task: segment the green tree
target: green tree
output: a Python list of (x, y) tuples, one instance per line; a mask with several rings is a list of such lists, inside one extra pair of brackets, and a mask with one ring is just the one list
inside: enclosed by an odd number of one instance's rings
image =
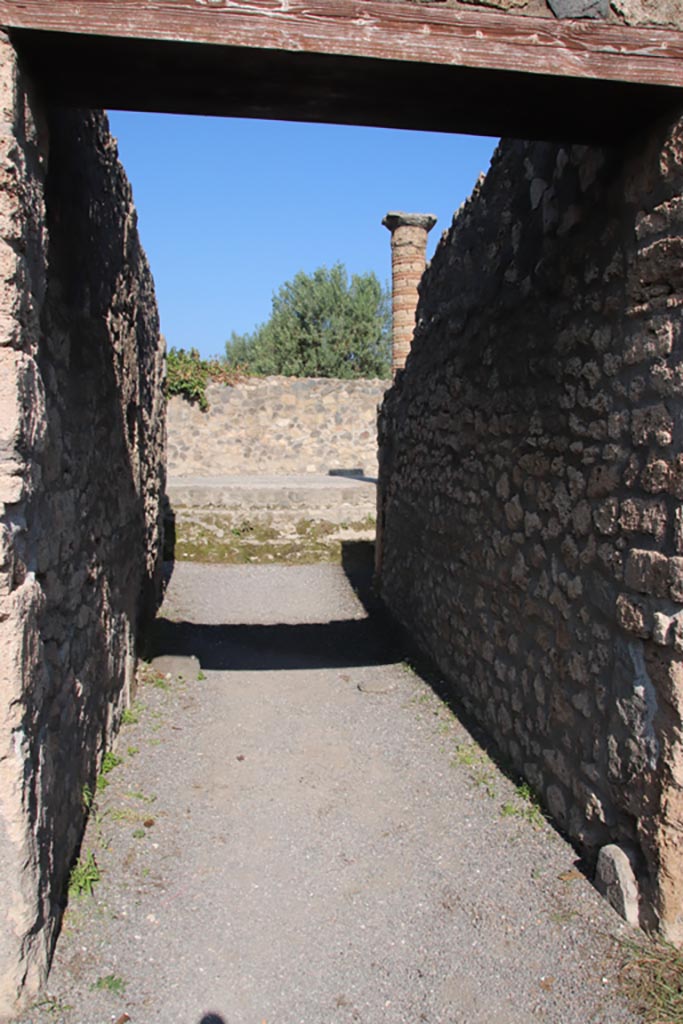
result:
[(283, 285), (273, 297), (270, 319), (250, 334), (240, 335), (233, 333), (226, 345), (226, 364), (231, 367), (239, 366), (258, 375), (278, 374), (287, 376), (348, 378), (389, 376), (391, 360), (391, 328), (389, 298), (374, 273), (348, 276), (345, 268), (339, 263), (330, 268), (320, 267), (311, 275), (301, 272)]

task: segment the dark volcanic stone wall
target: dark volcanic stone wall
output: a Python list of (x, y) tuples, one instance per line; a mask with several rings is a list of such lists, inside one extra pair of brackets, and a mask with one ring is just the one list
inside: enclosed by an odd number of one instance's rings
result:
[(0, 356), (2, 367), (0, 394), (0, 775), (0, 917), (0, 1018), (14, 1006), (21, 991), (27, 999), (43, 981), (64, 902), (68, 875), (84, 826), (84, 786), (94, 789), (99, 762), (117, 727), (133, 683), (137, 640), (146, 619), (154, 613), (159, 590), (161, 525), (160, 504), (164, 478), (165, 406), (161, 388), (164, 360), (152, 279), (139, 242), (131, 193), (102, 113), (54, 111), (31, 92), (16, 67), (12, 48), (0, 41), (0, 93), (4, 110), (0, 126)]
[(416, 637), (517, 770), (529, 780), (555, 819), (590, 856), (610, 841), (628, 847), (636, 866), (642, 893), (641, 918), (677, 941), (683, 940), (682, 893), (683, 765), (681, 742), (683, 619), (683, 362), (683, 121), (660, 128), (628, 152), (512, 142), (500, 146), (489, 172), (442, 239), (423, 280), (415, 340), (406, 370), (387, 395), (380, 417), (381, 591), (388, 606)]

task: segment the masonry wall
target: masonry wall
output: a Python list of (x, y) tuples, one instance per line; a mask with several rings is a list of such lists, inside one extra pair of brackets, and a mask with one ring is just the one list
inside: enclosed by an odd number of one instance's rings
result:
[(415, 340), (406, 369), (387, 396), (380, 418), (381, 592), (392, 611), (412, 632), (499, 746), (505, 758), (531, 782), (555, 820), (590, 858), (609, 841), (625, 845), (633, 857), (642, 890), (641, 919), (677, 942), (683, 941), (683, 753), (681, 749), (683, 665), (683, 121), (661, 126), (625, 152), (509, 141), (498, 149), (487, 177), (456, 216), (423, 280)]
[[(515, 14), (548, 18), (597, 19), (637, 26), (671, 27), (683, 30), (683, 11), (678, 0), (447, 0), (447, 7), (466, 12), (473, 7), (501, 12), (510, 11)], [(398, 3), (443, 3), (443, 0), (392, 0)]]
[(307, 378), (266, 377), (248, 378), (232, 387), (216, 384), (207, 389), (209, 408), (206, 412), (180, 397), (171, 398), (168, 410), (168, 442), (169, 476), (176, 477), (246, 474), (278, 474), (327, 473), (331, 470), (362, 468), (368, 476), (377, 476), (377, 408), (390, 382), (379, 380), (342, 380)]
[(0, 437), (0, 880), (0, 1019), (22, 994), (25, 1002), (43, 981), (64, 903), (69, 871), (82, 833), (84, 785), (94, 789), (99, 760), (116, 729), (133, 681), (137, 637), (146, 617), (154, 613), (159, 583), (160, 515), (164, 449), (163, 359), (152, 280), (138, 240), (132, 197), (103, 114), (56, 111), (43, 104), (17, 70), (12, 49), (3, 37), (0, 41)]

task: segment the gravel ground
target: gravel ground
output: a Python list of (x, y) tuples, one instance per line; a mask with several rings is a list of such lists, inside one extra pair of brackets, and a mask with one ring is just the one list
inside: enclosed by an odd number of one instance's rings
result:
[(141, 685), (137, 721), (123, 726), (117, 750), (123, 762), (107, 775), (84, 839), (83, 855), (93, 851), (102, 876), (91, 896), (72, 897), (49, 981), (49, 998), (22, 1018), (23, 1024), (103, 1024), (112, 1020), (137, 1024), (528, 1024), (625, 1024), (636, 1021), (618, 995), (616, 939), (631, 934), (576, 868), (576, 855), (500, 772), (423, 680), (401, 662), (390, 635), (373, 625), (341, 569), (334, 566), (206, 566), (178, 563), (167, 592), (157, 639), (163, 652), (200, 659), (175, 662), (175, 676)]

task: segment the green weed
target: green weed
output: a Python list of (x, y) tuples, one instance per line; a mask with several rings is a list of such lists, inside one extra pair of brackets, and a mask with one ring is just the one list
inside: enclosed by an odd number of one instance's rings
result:
[(73, 866), (69, 880), (68, 891), (70, 896), (92, 895), (96, 883), (100, 881), (101, 875), (95, 859), (94, 854), (91, 850), (85, 859), (82, 858)]
[(500, 813), (502, 817), (514, 816), (526, 821), (538, 828), (542, 827), (545, 822), (545, 819), (540, 808), (536, 803), (522, 806), (508, 802), (501, 805)]
[(206, 411), (209, 405), (205, 389), (212, 381), (230, 386), (243, 377), (242, 371), (237, 368), (229, 368), (216, 359), (204, 360), (196, 349), (185, 350), (172, 347), (167, 354), (166, 392), (168, 396), (180, 395), (190, 402), (197, 403), (201, 411)]
[(244, 521), (237, 526), (233, 526), (230, 530), (230, 533), (237, 538), (241, 538), (253, 534), (255, 529), (254, 525), (248, 521)]
[(122, 725), (128, 725), (137, 724), (140, 719), (140, 714), (141, 708), (137, 702), (123, 710), (121, 720)]
[(133, 823), (137, 822), (139, 819), (139, 814), (128, 808), (114, 808), (109, 812), (109, 816), (112, 821), (119, 821)]
[(482, 752), (474, 743), (468, 743), (457, 746), (452, 762), (455, 765), (460, 765), (470, 767), (478, 763), (481, 758)]
[(496, 799), (496, 790), (494, 785), (495, 775), (491, 764), (487, 764), (483, 764), (475, 768), (471, 773), (471, 778), (476, 785), (483, 788), (489, 798)]
[(121, 995), (125, 993), (127, 985), (123, 978), (113, 974), (108, 974), (96, 980), (91, 986), (91, 990), (106, 991), (114, 994)]
[(127, 798), (138, 800), (147, 803), (151, 803), (155, 802), (157, 798), (156, 795), (148, 796), (141, 790), (137, 790), (133, 791), (129, 791), (123, 795)]
[(94, 797), (91, 787), (87, 783), (83, 785), (82, 794), (82, 806), (86, 812), (91, 809)]
[(51, 1016), (59, 1017), (73, 1010), (73, 1006), (62, 1002), (58, 997), (48, 996), (33, 1004), (33, 1008), (46, 1012)]
[(140, 839), (145, 837), (147, 833), (144, 828), (136, 828), (132, 833), (133, 838)]
[(123, 763), (123, 759), (112, 751), (108, 751), (104, 756), (102, 761), (101, 772), (102, 775), (106, 775)]
[(536, 828), (541, 828), (545, 823), (545, 818), (537, 798), (533, 791), (527, 782), (523, 781), (516, 788), (516, 794), (522, 805), (513, 805), (514, 809), (513, 813), (532, 824)]
[(463, 766), (469, 769), (469, 776), (476, 785), (483, 789), (492, 800), (496, 796), (495, 783), (497, 775), (494, 764), (485, 752), (474, 741), (456, 746), (455, 753), (451, 762), (453, 766)]
[(97, 779), (96, 788), (96, 792), (103, 792), (109, 784), (108, 775), (117, 767), (123, 763), (123, 759), (111, 751), (108, 751), (103, 758), (100, 772)]
[[(169, 688), (169, 682), (164, 675), (155, 669), (148, 663), (140, 663), (138, 667), (138, 680), (141, 685), (151, 685), (157, 688), (165, 690)], [(144, 708), (144, 704), (136, 704), (138, 714)]]

